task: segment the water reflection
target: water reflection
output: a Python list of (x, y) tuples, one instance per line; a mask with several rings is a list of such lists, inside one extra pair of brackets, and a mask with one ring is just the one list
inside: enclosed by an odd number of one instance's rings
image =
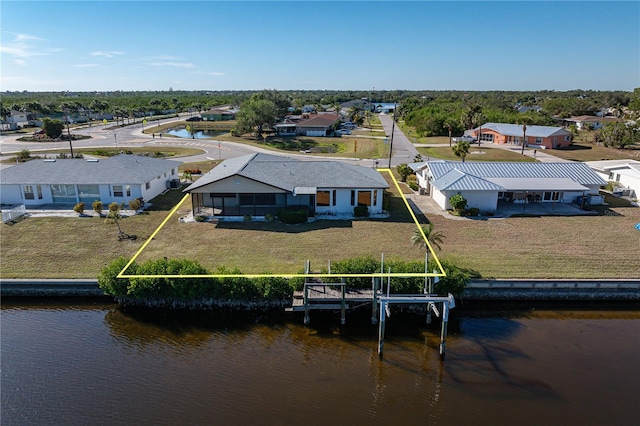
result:
[(198, 139), (202, 139), (213, 138), (225, 134), (229, 133), (228, 131), (210, 130), (199, 130), (189, 131), (185, 128), (176, 128), (174, 129), (169, 129), (165, 131), (165, 134), (171, 135), (176, 137), (185, 138)]

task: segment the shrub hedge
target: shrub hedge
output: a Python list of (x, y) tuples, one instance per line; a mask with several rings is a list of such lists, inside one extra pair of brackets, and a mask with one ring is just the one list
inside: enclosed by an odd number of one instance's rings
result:
[[(246, 278), (239, 269), (231, 270), (222, 267), (217, 269), (213, 274), (194, 261), (183, 259), (161, 259), (140, 264), (132, 263), (126, 272), (130, 274), (141, 275), (238, 275), (237, 277), (215, 278), (206, 277), (184, 278), (149, 277), (145, 278), (115, 278), (128, 262), (126, 258), (120, 257), (103, 268), (98, 277), (99, 286), (108, 295), (118, 297), (175, 299), (186, 301), (206, 298), (245, 301), (255, 301), (266, 300), (270, 301), (287, 300), (291, 298), (294, 290), (302, 290), (304, 281), (302, 277), (289, 279), (277, 277)], [(457, 296), (463, 291), (470, 278), (470, 273), (447, 263), (441, 262), (447, 274), (435, 286), (436, 293), (444, 295), (451, 293)], [(351, 258), (332, 263), (332, 274), (374, 273), (380, 272), (381, 261), (370, 257)], [(393, 277), (390, 281), (391, 292), (401, 294), (422, 293), (425, 279), (421, 277), (402, 278)], [(424, 272), (424, 262), (408, 262), (397, 260), (385, 261), (385, 272), (390, 268), (392, 272), (407, 272), (420, 273)], [(371, 288), (371, 278), (346, 278), (347, 286), (351, 288)], [(434, 270), (435, 264), (429, 263), (429, 270)], [(327, 273), (326, 269), (321, 273)], [(386, 289), (386, 279), (384, 283)]]

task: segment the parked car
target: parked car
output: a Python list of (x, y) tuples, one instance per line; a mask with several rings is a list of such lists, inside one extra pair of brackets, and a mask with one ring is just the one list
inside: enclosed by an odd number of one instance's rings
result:
[(351, 134), (351, 130), (345, 129), (338, 129), (337, 131), (336, 129), (336, 134), (341, 135), (339, 136), (345, 135), (349, 135)]
[(341, 127), (352, 130), (356, 128), (358, 126), (354, 123), (350, 122), (346, 122), (342, 123)]
[(458, 141), (464, 142), (468, 142), (472, 144), (475, 143), (477, 143), (477, 139), (476, 138), (471, 136), (465, 135), (466, 136), (457, 137), (453, 138), (453, 142), (460, 142)]
[(197, 116), (192, 116), (194, 117), (190, 117), (185, 120), (186, 121), (192, 122), (197, 121), (202, 121), (202, 118)]

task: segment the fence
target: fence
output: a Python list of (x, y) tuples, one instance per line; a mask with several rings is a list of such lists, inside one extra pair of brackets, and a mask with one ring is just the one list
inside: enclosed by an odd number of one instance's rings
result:
[(26, 209), (24, 204), (20, 205), (12, 208), (11, 209), (2, 211), (2, 222), (5, 223), (12, 221), (13, 221), (26, 214)]

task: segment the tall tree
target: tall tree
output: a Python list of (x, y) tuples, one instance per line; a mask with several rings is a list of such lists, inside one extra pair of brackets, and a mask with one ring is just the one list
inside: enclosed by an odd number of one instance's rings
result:
[(262, 94), (254, 94), (250, 99), (246, 101), (241, 105), (240, 110), (236, 115), (236, 124), (233, 130), (234, 134), (254, 133), (257, 137), (261, 137), (262, 131), (264, 127), (271, 126), (275, 123), (278, 116), (278, 108), (273, 101), (265, 99)]

